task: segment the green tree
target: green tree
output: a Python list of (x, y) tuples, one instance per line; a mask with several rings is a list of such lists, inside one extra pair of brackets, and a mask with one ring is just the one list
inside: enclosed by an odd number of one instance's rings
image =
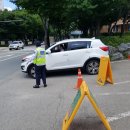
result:
[(25, 40), (29, 39), (33, 40), (35, 38), (40, 37), (41, 40), (41, 34), (43, 34), (43, 30), (41, 29), (42, 27), (42, 23), (40, 17), (37, 15), (31, 15), (26, 12), (28, 11), (22, 10), (18, 10), (10, 12), (11, 11), (4, 10), (6, 11), (1, 11), (0, 14), (0, 33), (1, 39), (8, 39), (13, 40), (20, 39)]
[(130, 4), (130, 0), (79, 0), (54, 0), (56, 1), (48, 0), (49, 1), (43, 0), (32, 0), (34, 1), (28, 0), (10, 0), (13, 2), (19, 7), (26, 8), (29, 12), (38, 14), (41, 18), (44, 26), (45, 38), (45, 42), (47, 42), (48, 44), (47, 45), (49, 46), (49, 33), (48, 34), (49, 24), (50, 24), (53, 31), (54, 32), (58, 35), (59, 39), (62, 39), (63, 35), (65, 35), (74, 29), (79, 29), (83, 31), (85, 37), (86, 36), (90, 35), (91, 36), (99, 36), (100, 34), (100, 30), (103, 25), (109, 25), (108, 33), (109, 32), (110, 33), (112, 29), (112, 24), (114, 21), (116, 26), (116, 21), (118, 21), (118, 19), (123, 18), (122, 32), (123, 34), (124, 30), (125, 23), (128, 19), (129, 13)]
[(39, 15), (43, 23), (44, 33), (45, 33), (44, 37), (46, 45), (46, 47), (49, 47), (50, 46), (49, 39), (49, 31), (48, 33), (49, 27), (49, 21), (53, 15), (54, 15), (54, 16), (58, 14), (60, 15), (60, 11), (64, 9), (63, 7), (65, 0), (54, 0), (56, 1), (48, 0), (32, 0), (34, 1), (30, 0), (9, 0), (14, 3), (18, 6), (24, 8), (29, 11), (29, 12), (34, 13)]

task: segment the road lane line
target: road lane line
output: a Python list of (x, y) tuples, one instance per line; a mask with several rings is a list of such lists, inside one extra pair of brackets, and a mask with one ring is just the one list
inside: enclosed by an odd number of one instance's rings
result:
[(104, 96), (117, 95), (130, 95), (130, 92), (118, 92), (114, 93), (104, 93), (94, 94), (97, 96)]
[(18, 52), (15, 51), (13, 52), (0, 53), (0, 57), (2, 55), (8, 54), (7, 55), (11, 54), (15, 54), (28, 53), (33, 53), (30, 51), (16, 51)]
[(107, 120), (110, 122), (112, 122), (123, 118), (130, 117), (130, 111), (122, 113), (121, 113), (117, 115), (115, 115), (111, 117), (107, 117)]
[(113, 61), (110, 62), (112, 63), (118, 63), (128, 61), (130, 61), (130, 60), (125, 59), (125, 60)]
[(4, 61), (15, 58), (26, 54), (21, 54), (23, 55), (19, 55), (12, 57), (1, 60), (0, 61), (0, 62)]
[[(128, 81), (117, 82), (112, 85), (116, 85), (123, 84), (130, 83), (130, 80), (126, 80)], [(98, 86), (97, 85), (97, 87), (98, 87)]]
[[(128, 79), (127, 81), (119, 82), (114, 83), (113, 85), (117, 85), (130, 83), (130, 81)], [(99, 87), (98, 84), (97, 87)]]
[(124, 82), (120, 82), (114, 83), (114, 85), (121, 84), (130, 83), (130, 81), (122, 81)]
[(0, 58), (13, 56), (14, 54), (10, 55), (8, 55), (0, 56)]

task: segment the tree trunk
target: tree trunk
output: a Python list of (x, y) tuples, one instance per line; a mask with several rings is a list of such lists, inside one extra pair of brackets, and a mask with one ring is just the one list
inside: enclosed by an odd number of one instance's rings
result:
[(58, 33), (59, 37), (58, 35), (60, 41), (61, 39), (62, 41), (61, 31), (60, 26), (58, 29)]
[(100, 36), (100, 28), (101, 24), (100, 26), (100, 21), (97, 21), (97, 23), (96, 28), (97, 26), (96, 36)]
[(46, 48), (50, 47), (49, 34), (49, 20), (50, 19), (46, 18), (44, 20), (44, 29), (45, 35), (44, 36), (45, 48)]
[(111, 35), (111, 31), (112, 25), (110, 22), (108, 25), (108, 31), (109, 37)]
[(43, 24), (44, 34), (44, 38), (45, 48), (48, 49), (46, 48), (50, 47), (49, 33), (49, 18), (43, 18), (41, 14), (40, 16)]
[(80, 30), (83, 30), (83, 35), (81, 36), (85, 37), (88, 36), (88, 28), (83, 28)]
[(90, 37), (94, 36), (93, 35), (93, 25), (91, 25), (90, 28)]
[(25, 44), (27, 47), (28, 45), (28, 40), (27, 42), (28, 39), (26, 33), (24, 34)]

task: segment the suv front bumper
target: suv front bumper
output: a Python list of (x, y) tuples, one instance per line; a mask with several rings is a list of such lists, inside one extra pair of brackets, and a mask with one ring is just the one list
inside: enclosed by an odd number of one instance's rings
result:
[(26, 61), (21, 63), (21, 68), (22, 72), (28, 73), (27, 72), (28, 63)]
[(15, 46), (9, 46), (9, 49), (17, 49), (19, 47)]

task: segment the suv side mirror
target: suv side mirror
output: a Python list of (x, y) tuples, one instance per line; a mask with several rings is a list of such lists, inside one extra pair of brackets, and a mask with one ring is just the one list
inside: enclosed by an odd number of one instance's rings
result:
[(48, 50), (47, 49), (46, 54), (51, 54), (51, 52), (52, 51)]

